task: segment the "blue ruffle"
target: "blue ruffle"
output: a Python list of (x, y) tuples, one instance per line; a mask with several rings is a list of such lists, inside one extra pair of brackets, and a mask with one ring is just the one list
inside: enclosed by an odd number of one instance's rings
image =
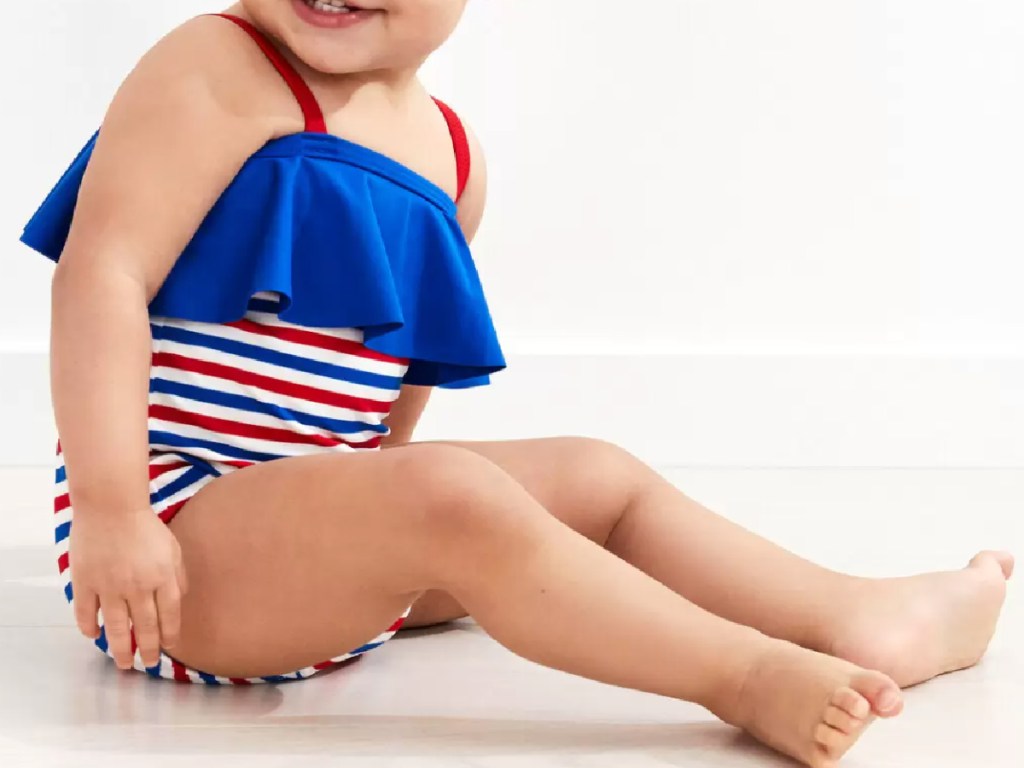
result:
[[(368, 148), (326, 134), (298, 133), (270, 141), (249, 159), (209, 213), (150, 304), (150, 315), (217, 323), (241, 319), (253, 294), (269, 290), (281, 294), (281, 320), (309, 327), (354, 327), (362, 329), (367, 348), (411, 360), (405, 383), (456, 388), (483, 384), (505, 364), (476, 268), (457, 220), (455, 204), (443, 190), (405, 166)], [(57, 262), (67, 239), (81, 181), (97, 138), (93, 136), (26, 226), (21, 241)]]

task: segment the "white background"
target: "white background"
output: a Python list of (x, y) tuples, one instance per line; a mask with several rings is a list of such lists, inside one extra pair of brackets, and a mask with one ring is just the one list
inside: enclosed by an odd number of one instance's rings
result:
[[(567, 0), (471, 0), (464, 24), (423, 75), (473, 125), (488, 151), (491, 174), (490, 206), (475, 252), (513, 369), (490, 392), (441, 397), (423, 427), (429, 433), (503, 437), (577, 430), (620, 440), (667, 463), (743, 465), (1024, 465), (1024, 196), (1024, 6), (1014, 0), (647, 0), (639, 4)], [(202, 1), (51, 0), (10, 4), (0, 60), (3, 82), (5, 169), (0, 181), (0, 366), (0, 413), (22, 447), (0, 452), (0, 463), (46, 461), (45, 360), (50, 264), (16, 243), (22, 224), (98, 122), (115, 87), (143, 51), (179, 20), (224, 6)]]

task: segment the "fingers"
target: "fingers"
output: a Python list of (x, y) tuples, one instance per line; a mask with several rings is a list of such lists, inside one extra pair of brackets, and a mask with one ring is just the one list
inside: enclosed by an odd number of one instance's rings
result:
[(128, 607), (122, 598), (110, 598), (101, 600), (101, 607), (109, 652), (119, 668), (124, 670), (131, 669), (134, 655), (132, 647)]
[(177, 584), (173, 581), (161, 586), (155, 593), (157, 610), (159, 617), (159, 634), (163, 647), (169, 649), (174, 647), (178, 642), (180, 629), (180, 592)]
[(81, 587), (77, 584), (73, 584), (73, 593), (75, 597), (73, 604), (76, 623), (80, 631), (88, 638), (94, 640), (98, 638), (100, 630), (97, 618), (97, 612), (99, 608), (99, 600), (96, 594)]
[(160, 654), (160, 624), (158, 619), (157, 604), (152, 593), (144, 593), (134, 597), (130, 604), (131, 619), (139, 652), (144, 666), (148, 668), (155, 666), (159, 662)]
[(178, 584), (180, 595), (184, 596), (188, 591), (188, 582), (187, 573), (182, 559), (180, 555), (175, 567), (175, 573)]

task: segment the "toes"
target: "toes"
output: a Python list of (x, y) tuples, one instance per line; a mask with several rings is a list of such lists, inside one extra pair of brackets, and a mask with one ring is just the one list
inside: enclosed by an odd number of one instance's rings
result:
[(860, 720), (864, 719), (871, 713), (871, 705), (864, 697), (855, 691), (849, 688), (840, 688), (833, 695), (831, 704), (851, 717)]
[(868, 702), (858, 695), (854, 694), (857, 700), (863, 704), (861, 708), (865, 713), (864, 717), (857, 717), (836, 705), (831, 705), (826, 708), (823, 722), (846, 735), (854, 735), (864, 726), (869, 707)]
[(828, 756), (832, 758), (837, 758), (842, 756), (849, 747), (853, 740), (846, 734), (824, 723), (820, 723), (816, 729), (814, 738), (817, 744), (822, 747)]
[(887, 676), (879, 672), (863, 671), (856, 675), (851, 682), (851, 687), (868, 701), (873, 712), (883, 717), (891, 717), (897, 715), (902, 708), (902, 695), (898, 686)]
[(1008, 552), (987, 550), (979, 553), (970, 561), (970, 567), (975, 568), (980, 568), (989, 567), (992, 562), (998, 565), (1005, 579), (1009, 579), (1012, 575), (1014, 569), (1015, 561), (1014, 556)]

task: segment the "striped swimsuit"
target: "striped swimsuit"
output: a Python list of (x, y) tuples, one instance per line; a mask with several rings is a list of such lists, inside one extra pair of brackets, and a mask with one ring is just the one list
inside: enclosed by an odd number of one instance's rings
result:
[[(258, 43), (293, 91), (306, 117), (306, 131), (271, 142), (252, 158), (208, 216), (149, 308), (152, 348), (148, 406), (150, 504), (157, 515), (168, 523), (202, 487), (223, 475), (260, 462), (327, 451), (349, 452), (378, 450), (388, 429), (384, 422), (404, 383), (457, 387), (479, 385), (504, 366), (477, 276), (454, 218), (454, 200), (410, 169), (372, 151), (326, 133), (317, 102), (295, 71), (255, 26), (227, 15)], [(56, 261), (66, 237), (77, 191), (95, 136), (27, 226), (23, 241)], [(221, 677), (189, 668), (162, 651), (157, 666), (145, 669), (133, 641), (134, 667), (156, 677), (212, 684), (246, 684), (301, 679), (377, 648), (397, 632), (412, 606), (365, 645), (289, 674), (247, 679)], [(251, 237), (252, 251), (237, 243), (239, 228), (250, 226), (253, 207), (277, 209), (312, 204), (307, 188), (337, 192), (336, 210), (348, 223), (328, 237), (288, 221), (284, 249), (277, 219), (269, 215)], [(66, 469), (58, 442), (54, 509), (58, 564), (68, 602), (74, 601), (68, 547), (74, 517)], [(457, 116), (438, 101), (453, 136), (460, 195), (468, 177), (469, 147)], [(351, 283), (350, 300), (318, 290), (331, 269), (339, 271), (338, 293)], [(110, 655), (102, 630), (96, 647)], [(440, 294), (436, 306), (419, 296)], [(409, 273), (395, 271), (395, 264), (414, 266)], [(364, 187), (370, 192), (367, 210), (360, 195)], [(259, 178), (247, 183), (250, 163)], [(365, 245), (368, 236), (382, 240)]]

